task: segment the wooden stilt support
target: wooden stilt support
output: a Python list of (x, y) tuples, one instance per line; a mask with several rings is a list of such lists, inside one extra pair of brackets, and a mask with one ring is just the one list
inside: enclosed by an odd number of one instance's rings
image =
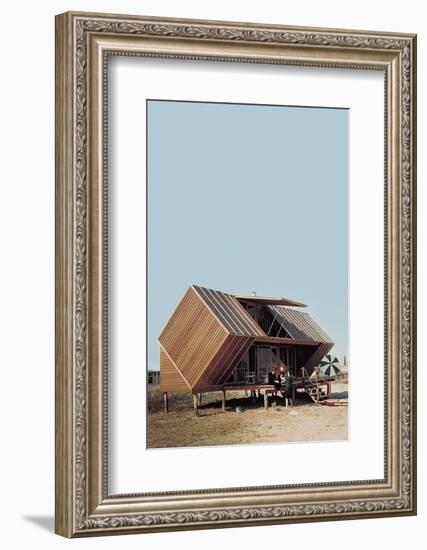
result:
[(327, 395), (328, 399), (331, 399), (332, 393), (332, 383), (333, 382), (329, 381), (327, 383)]
[(268, 409), (268, 395), (267, 391), (264, 391), (264, 408), (267, 409)]
[(296, 404), (295, 403), (295, 396), (296, 392), (295, 387), (295, 385), (292, 381), (292, 405)]
[(202, 395), (201, 391), (198, 395), (198, 405), (200, 406), (202, 403)]
[(318, 372), (318, 368), (316, 366), (315, 372), (316, 390), (316, 401), (318, 405), (320, 402), (320, 400), (319, 395), (320, 397), (319, 390)]
[(169, 412), (168, 401), (168, 396), (167, 392), (164, 392), (163, 394), (164, 408), (164, 412), (167, 413)]
[(193, 394), (193, 403), (194, 411), (196, 415), (197, 417), (198, 415), (198, 396), (197, 394)]
[(224, 388), (222, 391), (222, 409), (225, 413), (226, 409), (226, 391)]

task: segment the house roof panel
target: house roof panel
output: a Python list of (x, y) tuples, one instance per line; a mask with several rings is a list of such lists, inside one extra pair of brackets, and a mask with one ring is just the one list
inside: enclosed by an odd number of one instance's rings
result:
[(308, 340), (327, 343), (333, 343), (331, 339), (320, 327), (308, 313), (281, 306), (273, 305), (269, 305), (268, 308), (287, 332), (295, 339)]
[(288, 299), (289, 298), (279, 297), (259, 296), (255, 295), (233, 295), (238, 301), (255, 303), (267, 305), (281, 305), (295, 307), (307, 307), (306, 304)]
[(264, 336), (265, 334), (259, 326), (246, 311), (241, 304), (237, 301), (235, 297), (229, 294), (199, 286), (193, 285), (193, 288), (208, 307), (215, 315), (224, 327), (230, 334), (249, 337)]

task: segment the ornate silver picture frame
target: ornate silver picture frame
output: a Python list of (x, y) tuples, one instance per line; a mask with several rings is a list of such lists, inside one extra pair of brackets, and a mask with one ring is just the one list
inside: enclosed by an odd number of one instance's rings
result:
[[(66, 537), (243, 526), (416, 514), (416, 75), (416, 36), (411, 34), (291, 27), (230, 22), (183, 20), (132, 16), (67, 12), (56, 17), (56, 510), (56, 533)], [(284, 485), (281, 479), (269, 486), (115, 495), (108, 492), (108, 431), (106, 307), (107, 249), (106, 245), (107, 59), (116, 55), (245, 63), (374, 70), (384, 72), (385, 260), (385, 375), (384, 478), (357, 481)]]

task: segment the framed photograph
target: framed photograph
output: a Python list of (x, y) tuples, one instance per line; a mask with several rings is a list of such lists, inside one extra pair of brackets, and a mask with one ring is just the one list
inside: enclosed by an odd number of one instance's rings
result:
[(416, 188), (416, 36), (411, 34), (309, 28), (70, 12), (56, 17), (56, 533), (69, 537), (407, 515), (416, 514)]

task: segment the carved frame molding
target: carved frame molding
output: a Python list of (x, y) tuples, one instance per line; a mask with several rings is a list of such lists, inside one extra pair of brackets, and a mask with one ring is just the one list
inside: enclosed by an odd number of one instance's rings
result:
[[(415, 128), (416, 110), (416, 39), (414, 35), (326, 29), (312, 29), (225, 22), (183, 20), (70, 12), (56, 17), (56, 404), (56, 532), (67, 537), (138, 532), (416, 514), (416, 421), (415, 380), (416, 338), (415, 327), (416, 305)], [(385, 479), (360, 482), (311, 484), (295, 486), (233, 488), (137, 495), (108, 495), (106, 473), (107, 406), (106, 401), (105, 276), (106, 250), (105, 246), (106, 116), (106, 60), (109, 55), (131, 55), (254, 63), (278, 63), (323, 67), (366, 68), (385, 71), (386, 255), (386, 418)]]

